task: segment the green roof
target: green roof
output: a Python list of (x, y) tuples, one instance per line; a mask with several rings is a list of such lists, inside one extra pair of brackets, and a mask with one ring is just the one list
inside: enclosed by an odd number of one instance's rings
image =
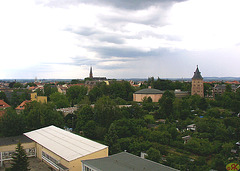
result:
[(201, 77), (201, 72), (199, 70), (197, 65), (196, 71), (194, 73), (194, 77), (193, 75), (192, 79), (203, 79), (202, 75)]
[(133, 94), (163, 94), (164, 92), (165, 91), (161, 91), (157, 89), (148, 88), (146, 89), (142, 89), (138, 91), (137, 91)]
[(172, 168), (155, 162), (145, 159), (139, 157), (129, 153), (125, 152), (123, 152), (103, 158), (88, 160), (86, 160), (82, 161), (83, 164), (90, 167), (95, 170), (98, 171), (162, 171), (177, 171), (177, 169)]

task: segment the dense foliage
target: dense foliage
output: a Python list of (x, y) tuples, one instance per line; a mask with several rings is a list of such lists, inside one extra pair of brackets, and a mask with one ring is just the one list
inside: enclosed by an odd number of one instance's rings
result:
[[(126, 150), (131, 153), (139, 156), (141, 152), (146, 152), (148, 159), (182, 170), (209, 170), (211, 169), (224, 170), (226, 165), (231, 162), (237, 162), (237, 157), (239, 154), (239, 150), (234, 153), (230, 151), (237, 149), (236, 142), (240, 141), (240, 119), (237, 115), (240, 111), (240, 88), (235, 93), (228, 88), (224, 94), (215, 97), (215, 99), (205, 98), (195, 95), (186, 97), (181, 99), (175, 97), (171, 90), (178, 89), (185, 91), (190, 89), (191, 83), (174, 82), (166, 80), (148, 78), (150, 79), (138, 89), (144, 88), (148, 86), (162, 90), (166, 90), (162, 97), (158, 103), (153, 103), (151, 98), (144, 99), (142, 103), (132, 102), (132, 94), (137, 90), (125, 81), (113, 81), (109, 86), (102, 82), (89, 91), (85, 87), (76, 85), (69, 88), (66, 95), (57, 93), (54, 89), (50, 91), (48, 104), (43, 104), (35, 102), (30, 103), (20, 115), (17, 115), (14, 110), (8, 110), (0, 122), (1, 132), (3, 136), (18, 135), (25, 131), (31, 130), (47, 126), (52, 124), (61, 127), (65, 126), (73, 128), (75, 133), (108, 145), (110, 154), (114, 154)], [(56, 111), (56, 108), (65, 107), (78, 104), (78, 110), (73, 114), (69, 114), (64, 118), (61, 113)], [(189, 124), (196, 124), (196, 130), (186, 129)], [(190, 135), (191, 139), (184, 143), (183, 137)], [(209, 89), (204, 93), (209, 93), (210, 89), (208, 85), (204, 85)]]

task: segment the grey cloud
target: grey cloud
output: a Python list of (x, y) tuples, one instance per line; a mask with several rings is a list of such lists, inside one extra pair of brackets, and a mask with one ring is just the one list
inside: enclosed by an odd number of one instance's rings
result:
[[(105, 5), (112, 6), (116, 8), (118, 8), (130, 10), (137, 10), (146, 8), (151, 6), (155, 6), (160, 4), (165, 6), (166, 7), (167, 7), (173, 4), (173, 3), (185, 1), (186, 0), (100, 0), (102, 1), (96, 0), (52, 0), (46, 3), (45, 1), (45, 5), (52, 7), (61, 7), (65, 8), (72, 5), (77, 5), (81, 3), (98, 5), (100, 6)], [(44, 3), (39, 0), (36, 0), (37, 3)]]
[(155, 57), (161, 56), (168, 53), (172, 53), (167, 49), (159, 48), (160, 49), (155, 49), (148, 51), (144, 51), (140, 49), (135, 48), (123, 47), (89, 47), (88, 49), (97, 53), (98, 53), (99, 56), (103, 58), (118, 57), (123, 57), (128, 58), (125, 60), (128, 60), (132, 58), (139, 58), (153, 56), (157, 56)]
[(98, 40), (101, 42), (105, 42), (117, 44), (123, 44), (124, 42), (123, 38), (120, 37), (120, 35), (111, 33), (105, 33), (94, 28), (94, 29), (92, 28), (85, 27), (77, 29), (68, 28), (64, 30), (69, 31), (76, 34), (83, 36), (89, 37), (89, 39), (93, 39)]
[(117, 44), (123, 44), (124, 42), (125, 41), (121, 38), (114, 35), (110, 36), (112, 35), (101, 35), (103, 36), (99, 36), (98, 40), (101, 41), (112, 43)]
[(68, 31), (73, 32), (73, 33), (85, 36), (89, 36), (97, 34), (101, 34), (103, 32), (96, 30), (98, 29), (95, 29), (87, 27), (83, 27), (76, 29), (74, 29), (69, 27), (64, 30)]

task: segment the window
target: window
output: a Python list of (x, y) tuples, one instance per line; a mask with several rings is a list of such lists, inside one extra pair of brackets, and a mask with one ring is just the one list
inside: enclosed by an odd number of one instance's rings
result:
[(84, 166), (84, 171), (96, 171), (92, 169), (87, 166)]

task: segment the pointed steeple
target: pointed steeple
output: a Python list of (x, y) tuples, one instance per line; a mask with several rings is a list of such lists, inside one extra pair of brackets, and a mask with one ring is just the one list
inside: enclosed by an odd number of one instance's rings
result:
[(194, 73), (194, 77), (193, 75), (192, 79), (203, 79), (203, 76), (202, 78), (201, 73), (198, 68), (198, 64), (195, 72)]
[(93, 78), (92, 67), (91, 65), (90, 70), (89, 78)]

